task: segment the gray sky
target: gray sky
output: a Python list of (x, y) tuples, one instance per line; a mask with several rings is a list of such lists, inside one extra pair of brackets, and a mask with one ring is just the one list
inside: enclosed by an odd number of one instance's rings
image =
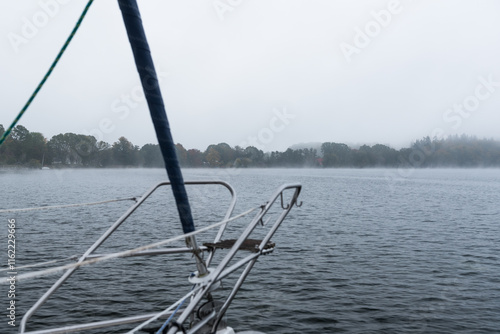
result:
[[(174, 139), (188, 148), (204, 149), (210, 144), (225, 142), (234, 147), (253, 145), (265, 151), (280, 150), (301, 142), (383, 143), (398, 148), (424, 136), (445, 136), (458, 133), (500, 139), (500, 0), (384, 0), (206, 0), (202, 1), (174, 0), (139, 0), (140, 7), (162, 88)], [(66, 132), (90, 134), (110, 143), (123, 135), (137, 145), (157, 142), (142, 93), (117, 1), (96, 0), (72, 43), (44, 88), (20, 122), (31, 131), (41, 132), (47, 137)], [(75, 23), (87, 0), (78, 0), (0, 1), (0, 123), (8, 126), (44, 75)]]

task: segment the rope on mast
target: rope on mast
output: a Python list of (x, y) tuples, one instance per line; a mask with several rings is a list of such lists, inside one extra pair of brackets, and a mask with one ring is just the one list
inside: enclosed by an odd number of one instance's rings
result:
[(133, 53), (135, 62), (141, 81), (152, 119), (159, 144), (165, 164), (166, 170), (171, 183), (173, 193), (184, 233), (189, 233), (195, 230), (192, 214), (179, 163), (176, 153), (175, 146), (171, 133), (156, 72), (137, 3), (135, 0), (118, 0), (119, 5), (127, 32), (128, 37)]

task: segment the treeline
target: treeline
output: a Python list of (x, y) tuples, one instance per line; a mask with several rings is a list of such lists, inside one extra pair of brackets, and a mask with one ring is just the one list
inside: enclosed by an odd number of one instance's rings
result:
[[(319, 150), (311, 148), (294, 149), (290, 148), (283, 152), (265, 152), (253, 146), (244, 148), (237, 146), (233, 148), (225, 143), (208, 146), (204, 152), (197, 149), (186, 149), (180, 144), (176, 144), (177, 154), (182, 167), (318, 167), (355, 168), (378, 167), (398, 167), (408, 165), (414, 167), (500, 167), (500, 142), (462, 135), (449, 137), (445, 139), (432, 139), (428, 137), (418, 140), (409, 147), (398, 150), (379, 144), (371, 146), (365, 145), (358, 148), (351, 148), (344, 144), (328, 142), (322, 144)], [(62, 167), (163, 167), (164, 165), (159, 146), (155, 144), (147, 144), (141, 147), (134, 145), (124, 137), (111, 144), (101, 141), (97, 141), (95, 137), (71, 133), (59, 134), (48, 140), (40, 133), (27, 131), (29, 130), (18, 124), (0, 148), (0, 166), (20, 166), (38, 168), (43, 166)], [(4, 127), (0, 124), (0, 135), (4, 134)]]

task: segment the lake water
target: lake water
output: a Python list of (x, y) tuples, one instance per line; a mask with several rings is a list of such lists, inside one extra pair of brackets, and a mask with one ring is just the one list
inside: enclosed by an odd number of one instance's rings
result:
[[(298, 182), (303, 185), (302, 206), (293, 210), (273, 239), (277, 243), (274, 253), (259, 260), (228, 312), (228, 323), (238, 331), (251, 329), (271, 333), (497, 333), (500, 328), (500, 169), (438, 169), (418, 170), (402, 175), (395, 170), (371, 169), (269, 169), (227, 170), (189, 169), (184, 171), (186, 180), (221, 179), (233, 184), (239, 199), (235, 213), (263, 204), (280, 184)], [(105, 262), (79, 270), (33, 318), (31, 329), (107, 318), (161, 310), (164, 305), (188, 291), (187, 277), (194, 266), (187, 257), (188, 265), (179, 265), (179, 258), (133, 258)], [(0, 171), (2, 191), (1, 209), (90, 202), (141, 195), (154, 184), (167, 178), (163, 170), (131, 169), (100, 170)], [(17, 266), (64, 258), (81, 253), (134, 202), (125, 201), (103, 205), (18, 213), (1, 213), (2, 269), (7, 265), (7, 219), (16, 218), (16, 261)], [(178, 234), (181, 230), (175, 219), (175, 211), (162, 197), (171, 197), (166, 189), (141, 209), (98, 252), (115, 251), (146, 244)], [(190, 190), (197, 227), (221, 220), (229, 198), (227, 193), (212, 187), (208, 190)], [(16, 282), (16, 314), (19, 318), (59, 276), (52, 276)], [(1, 293), (0, 306), (5, 311), (8, 302), (6, 285), (0, 285)], [(3, 314), (0, 326), (2, 333), (14, 333)], [(168, 282), (180, 278), (171, 288)], [(33, 270), (19, 269), (19, 274)]]

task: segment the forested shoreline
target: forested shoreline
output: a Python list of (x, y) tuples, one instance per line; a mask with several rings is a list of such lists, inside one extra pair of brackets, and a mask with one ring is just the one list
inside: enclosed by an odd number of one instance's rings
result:
[[(425, 138), (415, 141), (410, 147), (397, 150), (385, 145), (377, 144), (372, 146), (366, 145), (354, 148), (342, 143), (324, 142), (316, 148), (290, 148), (283, 152), (265, 152), (253, 146), (243, 148), (238, 146), (232, 147), (225, 143), (209, 145), (205, 151), (184, 148), (181, 144), (176, 144), (177, 154), (182, 167), (199, 168), (239, 168), (252, 167), (256, 168), (289, 167), (328, 168), (411, 167), (500, 167), (500, 141), (484, 139), (463, 135), (444, 138)], [(158, 144), (147, 144), (141, 147), (135, 145), (123, 136), (112, 144), (101, 141), (92, 136), (70, 133), (56, 135), (49, 140), (38, 132), (32, 132), (18, 124), (0, 148), (0, 167), (41, 168), (43, 162), (43, 167), (58, 168), (82, 168), (137, 167), (156, 168), (164, 165)], [(0, 124), (0, 136), (5, 132), (4, 127)]]

